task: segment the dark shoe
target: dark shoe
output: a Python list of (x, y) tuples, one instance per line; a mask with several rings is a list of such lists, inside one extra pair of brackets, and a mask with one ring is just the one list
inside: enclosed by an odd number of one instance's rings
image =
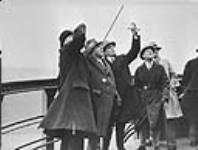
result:
[(147, 141), (146, 139), (146, 146), (147, 146), (151, 147), (152, 145), (152, 140), (148, 139)]
[(124, 148), (120, 148), (117, 150), (127, 150)]
[(168, 150), (177, 150), (177, 147), (175, 146), (168, 146)]
[(144, 146), (138, 146), (140, 147), (136, 150), (146, 150), (146, 147)]
[(191, 147), (195, 147), (198, 146), (198, 143), (195, 141), (191, 141), (190, 144)]
[(155, 150), (160, 150), (159, 146), (155, 146), (154, 149)]
[(127, 150), (124, 148), (118, 148), (118, 150)]

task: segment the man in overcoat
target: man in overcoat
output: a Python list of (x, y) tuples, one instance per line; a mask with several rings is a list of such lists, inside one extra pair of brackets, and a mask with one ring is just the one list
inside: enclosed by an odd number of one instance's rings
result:
[(90, 73), (90, 80), (92, 92), (92, 99), (94, 107), (95, 116), (96, 118), (97, 134), (94, 136), (90, 138), (90, 149), (93, 150), (97, 149), (99, 146), (100, 137), (105, 137), (109, 126), (110, 120), (114, 103), (120, 103), (121, 101), (120, 97), (116, 89), (116, 86), (114, 76), (110, 66), (106, 60), (104, 58), (104, 54), (103, 50), (104, 44), (103, 42), (99, 42), (87, 55), (88, 66)]
[(96, 134), (97, 131), (91, 96), (90, 91), (89, 80), (88, 82), (89, 76), (89, 72), (87, 67), (87, 63), (85, 58), (80, 52), (84, 45), (86, 28), (84, 24), (81, 24), (74, 30), (73, 35), (73, 39), (67, 44), (62, 47), (62, 51), (65, 53), (63, 58), (67, 63), (62, 72), (66, 71), (64, 75), (60, 75), (65, 79), (61, 79), (61, 84), (57, 98), (55, 98), (50, 107), (46, 115), (40, 125), (40, 127), (46, 130), (47, 135), (61, 138), (62, 141), (61, 146), (61, 150), (83, 150), (83, 138), (92, 134)]
[[(189, 124), (189, 137), (191, 141), (191, 145), (197, 147), (198, 147), (198, 116), (197, 118), (198, 112), (198, 72), (198, 57), (195, 58), (190, 60), (186, 63), (184, 71), (182, 80), (182, 84), (184, 88), (184, 95), (182, 99), (182, 111), (183, 109), (184, 116), (187, 120)], [(198, 50), (195, 51), (198, 53)]]
[(124, 131), (125, 125), (128, 121), (133, 120), (134, 120), (137, 114), (138, 109), (137, 98), (135, 92), (135, 90), (131, 83), (131, 76), (129, 68), (129, 64), (137, 57), (140, 50), (140, 37), (137, 32), (137, 28), (131, 29), (132, 37), (131, 47), (128, 53), (124, 55), (124, 54), (116, 56), (115, 49), (116, 43), (114, 42), (108, 42), (104, 48), (104, 52), (107, 60), (110, 64), (112, 68), (113, 72), (115, 76), (115, 79), (118, 92), (120, 95), (122, 100), (122, 104), (121, 107), (119, 107), (115, 106), (115, 110), (118, 114), (111, 114), (117, 116), (112, 116), (110, 125), (107, 136), (105, 137), (104, 146), (104, 150), (108, 150), (110, 139), (111, 139), (112, 129), (114, 122), (116, 122), (116, 136), (117, 148), (120, 150), (124, 150)]

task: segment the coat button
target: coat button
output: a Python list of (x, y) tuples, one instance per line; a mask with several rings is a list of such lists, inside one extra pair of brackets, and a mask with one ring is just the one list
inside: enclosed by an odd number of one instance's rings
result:
[(148, 89), (148, 86), (145, 86), (143, 87), (145, 91), (146, 90)]
[(107, 79), (106, 78), (102, 78), (102, 82), (105, 83), (107, 82)]

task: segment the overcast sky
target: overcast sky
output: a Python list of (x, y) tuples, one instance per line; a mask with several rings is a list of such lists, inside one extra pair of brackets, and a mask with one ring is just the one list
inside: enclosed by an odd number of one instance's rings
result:
[[(151, 41), (155, 41), (163, 47), (161, 54), (163, 57), (169, 59), (176, 71), (176, 72), (181, 73), (183, 72), (184, 65), (188, 59), (195, 57), (195, 48), (198, 48), (198, 18), (198, 3), (194, 0), (120, 0), (100, 0), (96, 1), (90, 0), (3, 0), (0, 4), (0, 37), (3, 49), (3, 80), (12, 80), (31, 79), (51, 77), (56, 77), (58, 70), (58, 40), (57, 38), (60, 32), (65, 29), (72, 29), (80, 23), (85, 22), (88, 27), (88, 38), (94, 37), (98, 40), (102, 40), (114, 18), (119, 8), (122, 4), (126, 4), (121, 14), (108, 38), (110, 40), (115, 40), (117, 44), (116, 50), (118, 54), (125, 53), (129, 50), (131, 40), (130, 33), (127, 28), (130, 22), (135, 21), (141, 29), (140, 35), (142, 36), (142, 48)], [(138, 58), (131, 66), (130, 65), (132, 74), (136, 67), (142, 62)]]

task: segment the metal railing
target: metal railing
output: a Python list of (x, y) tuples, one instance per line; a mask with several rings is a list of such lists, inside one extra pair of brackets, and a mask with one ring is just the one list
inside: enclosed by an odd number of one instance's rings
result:
[[(24, 81), (10, 82), (2, 83), (1, 76), (2, 75), (1, 58), (0, 59), (0, 132), (1, 130), (0, 139), (0, 150), (2, 147), (2, 135), (4, 135), (20, 129), (34, 125), (40, 123), (40, 122), (43, 117), (43, 115), (34, 116), (29, 118), (23, 119), (9, 124), (2, 126), (2, 104), (5, 96), (13, 95), (14, 94), (25, 93), (35, 91), (37, 91), (44, 90), (47, 96), (47, 108), (48, 108), (52, 101), (57, 87), (57, 79), (53, 79), (33, 80), (28, 80)], [(42, 141), (46, 141), (45, 143), (38, 146), (34, 148), (35, 150), (45, 146), (47, 150), (54, 150), (54, 143), (58, 141), (52, 138), (48, 137), (43, 137), (45, 138), (41, 138), (33, 140), (15, 148), (17, 150), (27, 147), (31, 145)]]

